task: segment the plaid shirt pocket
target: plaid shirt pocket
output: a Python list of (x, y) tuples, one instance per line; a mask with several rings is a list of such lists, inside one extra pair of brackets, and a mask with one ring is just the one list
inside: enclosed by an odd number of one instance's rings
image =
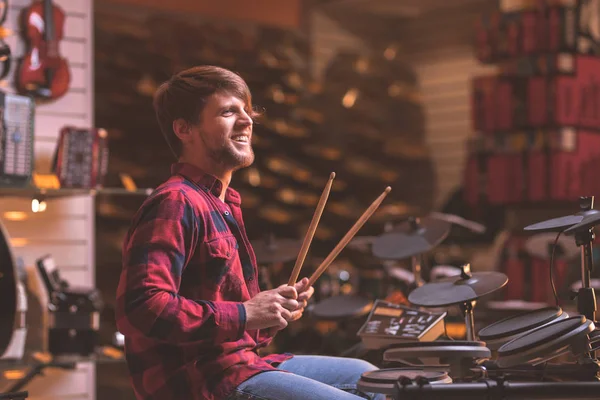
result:
[(231, 268), (235, 266), (235, 264), (239, 264), (238, 245), (236, 238), (232, 235), (228, 235), (214, 239), (205, 243), (206, 252), (207, 254), (206, 273), (210, 281), (217, 286), (221, 285), (226, 277), (232, 273)]

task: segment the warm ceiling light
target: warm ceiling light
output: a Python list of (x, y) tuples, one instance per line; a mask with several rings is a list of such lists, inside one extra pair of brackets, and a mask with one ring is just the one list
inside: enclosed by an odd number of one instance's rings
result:
[(349, 89), (344, 96), (342, 100), (342, 105), (346, 108), (350, 108), (354, 106), (359, 94), (358, 90), (353, 88), (354, 89)]
[(8, 211), (3, 214), (5, 219), (11, 221), (22, 221), (26, 219), (27, 219), (27, 213), (20, 211)]

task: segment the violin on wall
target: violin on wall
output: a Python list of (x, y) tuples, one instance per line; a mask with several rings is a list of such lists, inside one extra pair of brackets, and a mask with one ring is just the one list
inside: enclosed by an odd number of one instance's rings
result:
[(64, 11), (50, 0), (40, 0), (25, 8), (21, 17), (21, 22), (23, 34), (27, 43), (27, 51), (21, 62), (16, 81), (19, 92), (23, 94), (32, 95), (38, 98), (49, 100), (54, 100), (64, 95), (68, 89), (70, 82), (70, 74), (67, 62), (59, 53), (59, 41), (63, 38), (64, 32), (65, 15)]

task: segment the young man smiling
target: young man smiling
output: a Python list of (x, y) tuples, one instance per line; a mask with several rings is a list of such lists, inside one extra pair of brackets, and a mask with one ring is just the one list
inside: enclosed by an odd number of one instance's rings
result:
[(343, 358), (278, 354), (260, 357), (257, 350), (268, 345), (276, 332), (300, 317), (314, 290), (305, 278), (292, 287), (285, 285), (261, 292), (258, 285), (256, 259), (246, 233), (242, 216), (240, 195), (229, 186), (234, 171), (253, 164), (254, 154), (251, 144), (254, 113), (249, 89), (243, 79), (231, 71), (213, 66), (200, 66), (181, 72), (162, 85), (155, 94), (154, 105), (159, 124), (169, 146), (179, 160), (171, 168), (172, 176), (157, 188), (136, 213), (124, 242), (122, 271), (117, 294), (117, 327), (124, 334), (126, 357), (135, 394), (141, 400), (257, 398), (279, 400), (325, 399), (329, 400), (383, 397), (356, 394), (356, 383), (362, 373), (376, 368), (366, 361)]

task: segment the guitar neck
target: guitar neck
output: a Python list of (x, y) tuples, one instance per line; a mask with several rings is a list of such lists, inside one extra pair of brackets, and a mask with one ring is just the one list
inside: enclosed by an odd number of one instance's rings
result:
[(53, 5), (52, 0), (43, 0), (44, 12), (44, 18), (45, 28), (44, 32), (46, 41), (49, 42), (54, 40), (54, 32), (53, 9)]

